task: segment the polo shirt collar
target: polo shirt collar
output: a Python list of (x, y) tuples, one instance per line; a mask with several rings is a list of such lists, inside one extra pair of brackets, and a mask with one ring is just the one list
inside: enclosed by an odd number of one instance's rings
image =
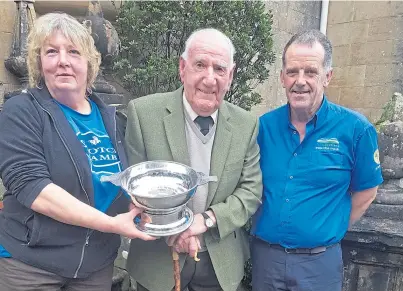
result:
[[(308, 120), (307, 126), (313, 124), (314, 128), (318, 127), (326, 118), (328, 110), (329, 105), (328, 102), (326, 95), (323, 95), (323, 99), (321, 105), (317, 111), (309, 121)], [(291, 122), (290, 116), (291, 112), (289, 103), (287, 103), (287, 109), (289, 126), (293, 129), (295, 129)]]

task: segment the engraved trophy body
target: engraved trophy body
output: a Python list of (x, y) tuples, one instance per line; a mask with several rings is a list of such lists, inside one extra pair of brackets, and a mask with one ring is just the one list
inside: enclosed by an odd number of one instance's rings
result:
[(142, 231), (150, 235), (157, 236), (169, 236), (180, 233), (187, 229), (193, 223), (193, 212), (185, 205), (194, 195), (198, 186), (205, 184), (211, 181), (217, 181), (216, 177), (207, 176), (185, 165), (179, 163), (167, 161), (149, 161), (133, 165), (120, 173), (109, 176), (103, 176), (100, 181), (108, 181), (120, 187), (127, 192), (136, 206), (145, 209), (144, 213), (150, 217), (151, 222), (147, 223), (136, 223), (138, 228)]

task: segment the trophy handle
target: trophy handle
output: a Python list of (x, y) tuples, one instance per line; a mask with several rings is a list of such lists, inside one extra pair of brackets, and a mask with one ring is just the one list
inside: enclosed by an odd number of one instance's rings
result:
[(122, 186), (121, 178), (122, 174), (122, 172), (107, 176), (106, 175), (102, 176), (101, 175), (100, 181), (103, 182), (110, 182), (115, 185), (118, 186)]
[(198, 183), (196, 183), (200, 186), (210, 182), (216, 182), (218, 181), (217, 176), (208, 176), (201, 172), (197, 172), (198, 176)]

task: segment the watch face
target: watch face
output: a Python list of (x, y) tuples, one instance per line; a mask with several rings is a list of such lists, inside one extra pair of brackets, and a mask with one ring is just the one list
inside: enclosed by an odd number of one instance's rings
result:
[(207, 219), (206, 220), (205, 223), (206, 221), (206, 226), (209, 228), (213, 227), (213, 222), (211, 218)]

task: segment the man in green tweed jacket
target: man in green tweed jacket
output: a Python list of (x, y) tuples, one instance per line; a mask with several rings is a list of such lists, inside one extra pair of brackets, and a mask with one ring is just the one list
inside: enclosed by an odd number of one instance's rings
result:
[[(166, 239), (162, 238), (152, 242), (132, 241), (128, 258), (127, 267), (130, 274), (138, 283), (137, 291), (170, 291), (174, 286), (172, 259), (168, 244), (180, 253), (182, 291), (186, 288), (190, 291), (210, 291), (221, 290), (235, 291), (239, 285), (244, 273), (244, 263), (249, 257), (248, 237), (242, 227), (255, 212), (259, 206), (262, 192), (261, 173), (259, 165), (259, 150), (256, 140), (258, 129), (258, 119), (242, 109), (223, 100), (231, 84), (235, 66), (233, 62), (234, 48), (228, 37), (214, 29), (202, 29), (193, 33), (186, 42), (186, 48), (180, 60), (180, 78), (184, 86), (173, 92), (151, 95), (131, 101), (128, 108), (128, 120), (126, 134), (126, 147), (130, 163), (134, 164), (149, 160), (167, 160), (182, 163), (208, 175), (217, 176), (218, 180), (199, 187), (188, 205), (195, 214), (193, 223), (188, 230), (179, 235)], [(192, 256), (196, 247), (199, 248), (199, 262), (195, 262)]]

